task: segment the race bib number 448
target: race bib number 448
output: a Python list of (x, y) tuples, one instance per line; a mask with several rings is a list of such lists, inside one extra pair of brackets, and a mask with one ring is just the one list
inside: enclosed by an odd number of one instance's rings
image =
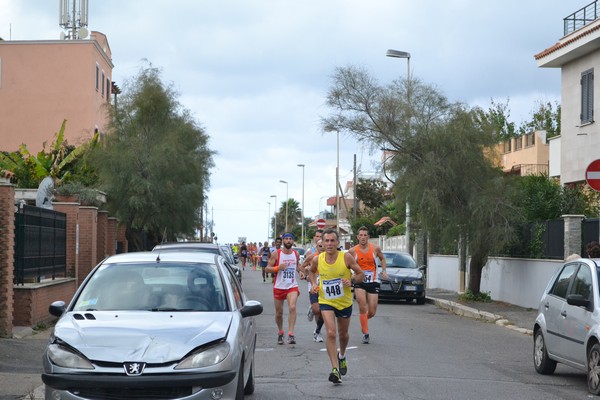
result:
[(338, 298), (343, 296), (344, 292), (342, 282), (340, 277), (335, 279), (327, 280), (323, 280), (323, 291), (326, 299), (333, 299)]

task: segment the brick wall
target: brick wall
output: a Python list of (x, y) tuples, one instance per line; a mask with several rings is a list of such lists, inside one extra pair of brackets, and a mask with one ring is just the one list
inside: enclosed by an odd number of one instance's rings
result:
[(107, 248), (107, 240), (108, 218), (108, 212), (104, 211), (98, 211), (97, 218), (97, 229), (96, 264), (103, 260), (108, 255)]
[(121, 253), (127, 253), (128, 251), (128, 242), (126, 238), (126, 227), (123, 223), (118, 226), (117, 235), (117, 241), (121, 247), (120, 250)]
[(0, 337), (11, 337), (12, 333), (14, 308), (13, 289), (14, 265), (14, 214), (15, 210), (14, 201), (15, 197), (14, 186), (7, 182), (0, 183)]
[(78, 266), (77, 284), (80, 285), (86, 277), (96, 265), (97, 255), (96, 244), (97, 246), (97, 221), (98, 209), (95, 207), (79, 207), (79, 243)]
[(67, 223), (66, 224), (66, 268), (67, 277), (72, 277), (77, 278), (78, 262), (77, 251), (77, 247), (79, 208), (79, 203), (65, 203), (59, 202), (57, 203), (53, 203), (54, 210), (61, 212), (66, 214)]
[(107, 221), (107, 254), (112, 255), (116, 254), (116, 248), (118, 224), (118, 220), (113, 217), (109, 217)]
[(43, 283), (30, 284), (22, 286), (15, 286), (14, 295), (14, 309), (20, 311), (15, 313), (13, 322), (14, 326), (25, 326), (34, 327), (42, 322), (46, 324), (57, 319), (49, 313), (49, 306), (53, 301), (62, 300), (68, 303), (72, 298), (77, 288), (76, 281), (74, 278), (67, 278)]

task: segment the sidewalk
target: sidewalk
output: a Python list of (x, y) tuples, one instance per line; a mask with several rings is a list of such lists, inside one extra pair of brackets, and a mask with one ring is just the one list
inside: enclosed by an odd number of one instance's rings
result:
[(427, 294), (427, 302), (434, 304), (440, 308), (447, 310), (455, 314), (470, 318), (493, 323), (506, 327), (527, 335), (533, 335), (532, 327), (538, 314), (537, 309), (529, 309), (498, 301), (484, 302), (472, 302), (460, 300), (458, 293), (441, 289), (428, 289)]

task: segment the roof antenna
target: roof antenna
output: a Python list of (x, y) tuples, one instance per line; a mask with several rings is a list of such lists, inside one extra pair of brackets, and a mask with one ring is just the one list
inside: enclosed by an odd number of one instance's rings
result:
[(163, 232), (163, 236), (161, 242), (161, 244), (163, 244), (167, 242), (167, 237), (166, 235), (167, 229), (166, 226)]

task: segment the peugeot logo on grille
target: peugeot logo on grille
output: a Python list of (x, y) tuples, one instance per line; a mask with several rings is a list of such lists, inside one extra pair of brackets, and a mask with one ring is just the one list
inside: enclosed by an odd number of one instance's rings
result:
[(129, 376), (132, 376), (141, 375), (146, 365), (145, 363), (133, 362), (125, 362), (123, 366), (124, 366), (125, 373)]

